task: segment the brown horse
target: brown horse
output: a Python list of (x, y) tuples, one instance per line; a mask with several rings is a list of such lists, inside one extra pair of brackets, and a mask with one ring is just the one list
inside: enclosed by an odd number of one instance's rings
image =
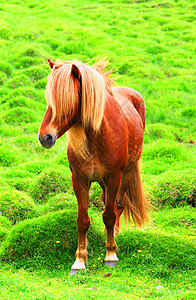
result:
[(106, 245), (107, 251), (105, 261), (106, 265), (115, 266), (118, 260), (116, 244), (114, 238), (119, 232), (119, 218), (123, 211), (130, 222), (130, 214), (136, 225), (140, 226), (148, 219), (146, 209), (147, 202), (144, 196), (139, 166), (143, 145), (145, 122), (145, 105), (142, 96), (135, 90), (125, 87), (112, 87), (113, 81), (109, 78), (110, 70), (106, 69), (106, 61), (100, 61), (91, 66), (75, 61), (54, 62), (47, 60), (52, 70), (49, 76), (46, 89), (47, 109), (39, 131), (39, 140), (43, 147), (50, 148), (55, 144), (56, 140), (68, 130), (68, 146), (67, 153), (72, 174), (73, 187), (78, 203), (78, 216), (77, 220), (78, 236), (78, 246), (76, 254), (76, 260), (72, 267), (71, 273), (86, 268), (87, 253), (86, 244), (86, 234), (90, 224), (88, 213), (89, 199), (89, 190), (92, 182), (97, 181), (102, 189), (102, 197), (105, 207), (103, 214), (103, 220), (107, 233), (107, 241)]

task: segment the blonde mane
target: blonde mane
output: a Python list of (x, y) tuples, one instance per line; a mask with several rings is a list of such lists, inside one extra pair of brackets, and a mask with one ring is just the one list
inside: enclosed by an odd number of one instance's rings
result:
[[(89, 66), (78, 61), (73, 61), (55, 62), (52, 70), (48, 77), (48, 83), (46, 89), (46, 97), (48, 105), (52, 108), (52, 121), (57, 120), (60, 124), (61, 118), (71, 117), (81, 104), (81, 123), (74, 124), (67, 132), (67, 136), (69, 144), (77, 156), (86, 160), (90, 159), (90, 155), (87, 140), (85, 133), (85, 128), (92, 126), (93, 130), (98, 131), (100, 128), (104, 113), (106, 100), (106, 93), (108, 92), (113, 95), (111, 87), (115, 84), (109, 77), (112, 72), (110, 69), (107, 69), (107, 61), (103, 59), (96, 62), (93, 66)], [(73, 64), (78, 70), (79, 78), (77, 79), (73, 72)]]
[[(68, 61), (55, 63), (55, 64), (48, 78), (48, 82), (46, 90), (46, 97), (48, 105), (52, 106), (53, 116), (53, 121), (55, 118), (60, 121), (61, 117), (71, 116), (78, 107), (80, 98), (81, 96), (81, 117), (82, 127), (85, 128), (90, 125), (96, 132), (100, 128), (104, 112), (106, 100), (106, 95), (107, 91), (112, 94), (111, 88), (112, 80), (108, 76), (112, 73), (108, 70), (104, 71), (106, 67), (106, 63), (104, 60), (98, 62), (93, 66), (89, 66), (77, 61), (72, 62)], [(72, 65), (76, 66), (81, 77), (81, 87), (79, 86), (79, 82), (74, 76), (72, 72)]]

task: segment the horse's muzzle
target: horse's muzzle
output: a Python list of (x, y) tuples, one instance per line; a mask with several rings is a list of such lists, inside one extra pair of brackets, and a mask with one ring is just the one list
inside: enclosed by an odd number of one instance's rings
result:
[(57, 134), (47, 134), (43, 136), (42, 136), (38, 134), (38, 138), (40, 142), (43, 147), (48, 149), (52, 147), (52, 145), (53, 147), (55, 143), (57, 138)]

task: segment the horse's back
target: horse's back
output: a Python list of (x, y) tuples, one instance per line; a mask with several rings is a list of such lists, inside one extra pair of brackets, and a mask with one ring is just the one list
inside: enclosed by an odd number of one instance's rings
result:
[(140, 93), (133, 89), (126, 87), (121, 86), (117, 86), (112, 88), (112, 91), (122, 110), (125, 114), (125, 115), (130, 116), (133, 114), (133, 107), (135, 108), (140, 117), (142, 121), (143, 126), (143, 130), (145, 128), (146, 112), (144, 100)]

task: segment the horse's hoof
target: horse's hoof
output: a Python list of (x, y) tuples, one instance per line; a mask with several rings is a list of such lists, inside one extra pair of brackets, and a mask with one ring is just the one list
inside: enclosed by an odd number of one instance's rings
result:
[(75, 263), (72, 265), (71, 270), (69, 275), (71, 275), (75, 274), (79, 271), (81, 270), (85, 270), (86, 268), (84, 261), (80, 261), (80, 259), (76, 259)]
[(108, 267), (116, 267), (118, 262), (119, 261), (105, 261), (105, 265)]
[(78, 269), (71, 269), (70, 274), (69, 272), (69, 276), (71, 276), (75, 274), (79, 271), (81, 270)]

